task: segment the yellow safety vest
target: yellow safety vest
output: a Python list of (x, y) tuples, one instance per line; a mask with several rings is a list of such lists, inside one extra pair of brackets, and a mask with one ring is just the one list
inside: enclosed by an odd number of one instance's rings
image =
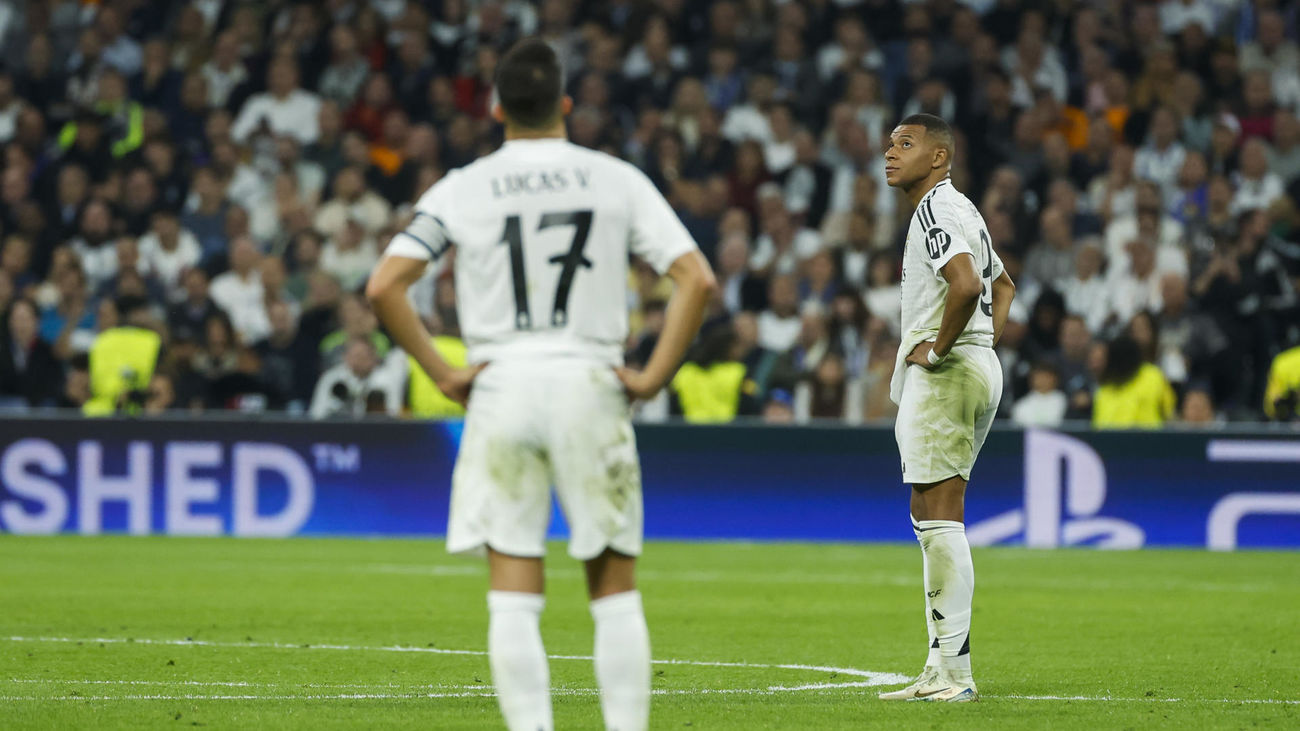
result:
[(686, 421), (696, 423), (714, 423), (731, 421), (736, 418), (747, 368), (741, 363), (732, 361), (715, 363), (706, 369), (695, 363), (687, 362), (680, 369), (671, 384), (676, 393)]
[[(460, 416), (465, 413), (465, 409), (444, 395), (420, 366), (413, 357), (408, 355), (409, 373), (408, 397), (411, 415), (416, 418), (439, 419)], [(467, 365), (467, 348), (459, 338), (448, 336), (434, 336), (431, 341), (433, 348), (449, 365), (459, 368)]]
[(1287, 418), (1294, 414), (1277, 414), (1276, 409), (1277, 401), (1289, 392), (1295, 390), (1300, 390), (1300, 345), (1280, 353), (1276, 356), (1270, 368), (1264, 400), (1264, 411), (1271, 418)]
[(95, 338), (89, 353), (91, 398), (83, 407), (83, 413), (89, 416), (111, 415), (116, 411), (119, 397), (128, 391), (147, 388), (155, 368), (161, 345), (161, 337), (152, 330), (134, 327), (116, 327), (104, 331)]
[(1176, 403), (1176, 398), (1172, 388), (1159, 368), (1152, 364), (1147, 363), (1142, 365), (1135, 376), (1126, 383), (1117, 385), (1109, 384), (1101, 386), (1097, 391), (1094, 399), (1093, 426), (1098, 429), (1139, 427), (1150, 428), (1160, 427), (1173, 414)]

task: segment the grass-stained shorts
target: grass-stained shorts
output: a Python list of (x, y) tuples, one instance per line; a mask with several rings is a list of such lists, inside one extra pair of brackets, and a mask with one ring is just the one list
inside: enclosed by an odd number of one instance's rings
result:
[(958, 475), (968, 481), (975, 460), (989, 432), (1001, 398), (1003, 383), (1002, 370), (995, 352), (990, 348), (977, 345), (959, 345), (952, 348), (947, 358), (933, 371), (908, 363), (895, 428), (902, 463), (903, 482), (910, 484), (930, 484)]

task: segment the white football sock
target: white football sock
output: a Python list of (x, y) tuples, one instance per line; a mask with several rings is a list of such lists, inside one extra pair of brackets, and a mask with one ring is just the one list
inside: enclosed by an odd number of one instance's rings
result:
[(553, 729), (548, 663), (539, 628), (540, 615), (545, 603), (544, 595), (518, 592), (489, 591), (488, 598), (490, 620), (488, 642), (491, 671), (500, 706), (508, 728), (512, 731), (549, 731)]
[[(927, 668), (940, 666), (940, 651), (936, 636), (935, 623), (932, 614), (932, 607), (929, 595), (929, 587), (930, 583), (928, 562), (924, 561), (924, 549), (923, 552), (923, 592), (925, 596), (925, 617), (928, 635), (927, 646), (927, 656), (925, 664)], [(915, 517), (911, 517), (914, 532), (919, 544), (922, 537), (922, 532)]]
[(925, 587), (939, 647), (941, 667), (958, 680), (968, 680), (971, 674), (969, 636), (974, 579), (973, 565), (963, 523), (954, 521), (918, 521), (925, 566)]
[(648, 628), (644, 616), (640, 592), (634, 590), (611, 595), (592, 601), (590, 607), (595, 624), (594, 656), (596, 677), (601, 691), (601, 702), (606, 728), (612, 731), (643, 731), (648, 725), (650, 698), (650, 649)]

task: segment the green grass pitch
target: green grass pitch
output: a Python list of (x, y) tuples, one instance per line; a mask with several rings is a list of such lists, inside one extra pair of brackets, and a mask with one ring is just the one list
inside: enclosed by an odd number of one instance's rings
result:
[[(978, 550), (973, 662), (983, 701), (967, 705), (880, 702), (875, 683), (919, 670), (925, 647), (918, 550), (915, 546), (650, 543), (643, 561), (641, 580), (656, 660), (652, 728), (1195, 728), (1300, 727), (1300, 556), (1280, 553), (1130, 552)], [(485, 656), (485, 574), (481, 564), (446, 556), (434, 541), (289, 539), (285, 540), (0, 536), (0, 728), (501, 728)], [(544, 637), (550, 654), (557, 728), (600, 728), (590, 660), (591, 630), (578, 567), (553, 544)]]

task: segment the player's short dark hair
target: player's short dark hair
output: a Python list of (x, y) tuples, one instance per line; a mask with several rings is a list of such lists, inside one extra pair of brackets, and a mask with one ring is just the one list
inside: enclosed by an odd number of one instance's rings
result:
[(901, 121), (899, 126), (906, 125), (920, 126), (926, 129), (926, 135), (931, 138), (942, 147), (948, 151), (950, 159), (953, 153), (954, 137), (952, 129), (946, 121), (936, 115), (925, 113), (917, 113), (908, 116)]
[(510, 122), (526, 128), (537, 129), (546, 128), (556, 120), (563, 91), (563, 75), (558, 55), (545, 41), (534, 38), (520, 41), (508, 52), (498, 65), (495, 81), (499, 101)]

